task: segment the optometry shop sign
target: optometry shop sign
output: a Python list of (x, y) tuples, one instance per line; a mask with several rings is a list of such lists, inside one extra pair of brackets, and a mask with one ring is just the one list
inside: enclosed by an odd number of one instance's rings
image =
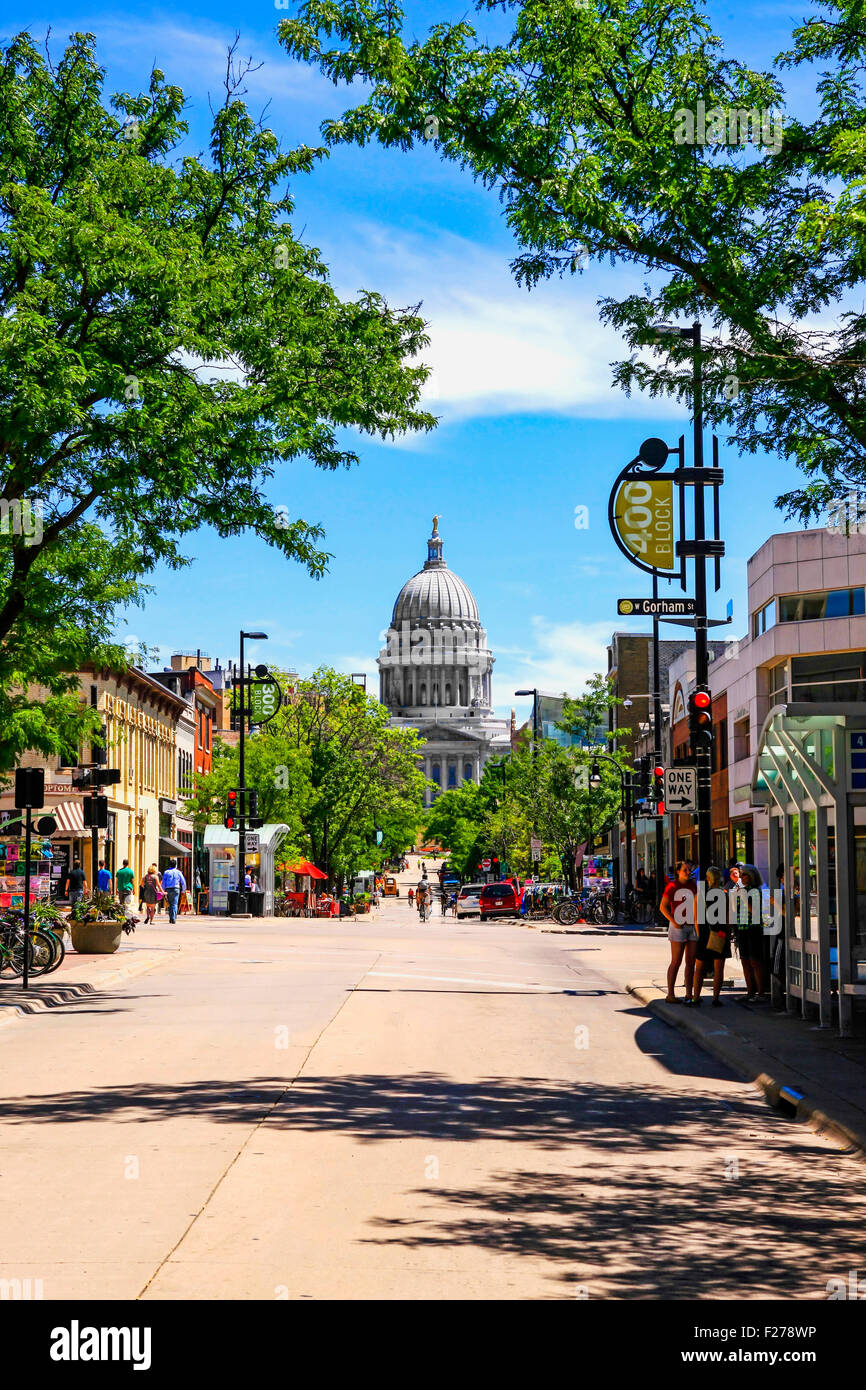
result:
[(680, 573), (680, 564), (674, 554), (674, 485), (672, 479), (630, 478), (622, 482), (616, 491), (611, 512), (611, 521), (621, 546), (644, 565), (661, 573)]

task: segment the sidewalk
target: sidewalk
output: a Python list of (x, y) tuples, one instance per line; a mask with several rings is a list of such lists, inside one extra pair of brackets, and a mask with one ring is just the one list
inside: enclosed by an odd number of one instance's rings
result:
[(699, 1009), (663, 1002), (666, 990), (662, 973), (650, 981), (629, 983), (626, 989), (658, 1016), (692, 1037), (699, 1045), (763, 1091), (769, 1102), (808, 1124), (818, 1132), (832, 1137), (861, 1157), (866, 1156), (866, 1038), (841, 1038), (832, 1029), (824, 1029), (766, 1004), (746, 1004), (742, 986), (722, 993), (723, 1007), (715, 1010), (710, 1004), (711, 990), (704, 995)]
[(79, 1000), (97, 991), (110, 988), (117, 984), (146, 972), (178, 954), (183, 948), (178, 943), (168, 942), (164, 946), (146, 947), (123, 943), (114, 954), (80, 954), (69, 948), (59, 968), (47, 975), (32, 978), (25, 992), (20, 981), (4, 977), (0, 983), (0, 1029), (32, 1014)]

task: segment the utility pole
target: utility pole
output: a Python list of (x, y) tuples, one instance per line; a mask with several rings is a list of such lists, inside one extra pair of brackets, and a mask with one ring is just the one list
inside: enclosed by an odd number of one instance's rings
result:
[[(652, 621), (652, 651), (653, 673), (652, 691), (653, 707), (653, 737), (655, 766), (663, 765), (661, 692), (660, 685), (660, 661), (659, 622), (658, 617), (654, 615)], [(660, 906), (664, 888), (665, 850), (664, 827), (663, 818), (657, 811), (655, 825), (655, 849), (656, 869), (655, 876), (656, 898), (656, 908)], [(653, 573), (653, 600), (658, 601), (658, 575)]]
[[(694, 549), (696, 610), (694, 619), (695, 633), (696, 685), (699, 689), (708, 685), (707, 593), (706, 562), (707, 558), (704, 483), (696, 480), (694, 486)], [(711, 744), (702, 741), (696, 749), (698, 844), (699, 868), (702, 877), (712, 861), (712, 763)], [(695, 470), (704, 468), (703, 437), (701, 325), (695, 320), (690, 331), (694, 349), (693, 370), (693, 453)]]
[(245, 887), (246, 837), (248, 810), (245, 780), (245, 746), (246, 722), (252, 704), (248, 705), (245, 692), (250, 688), (252, 678), (245, 665), (245, 639), (256, 640), (267, 640), (267, 634), (260, 632), (248, 632), (241, 630), (239, 635), (240, 639), (239, 683), (236, 678), (235, 685), (239, 685), (239, 779), (238, 798), (239, 828), (237, 902), (237, 913), (246, 915), (248, 906)]

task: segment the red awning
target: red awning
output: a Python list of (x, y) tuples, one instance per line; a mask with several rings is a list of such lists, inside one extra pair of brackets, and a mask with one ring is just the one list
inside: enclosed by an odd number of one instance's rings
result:
[(299, 862), (285, 865), (285, 869), (297, 875), (308, 876), (314, 879), (323, 880), (327, 880), (327, 875), (308, 861), (299, 861)]

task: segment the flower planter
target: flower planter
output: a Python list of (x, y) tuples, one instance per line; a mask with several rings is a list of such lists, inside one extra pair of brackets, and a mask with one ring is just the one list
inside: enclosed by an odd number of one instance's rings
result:
[(122, 923), (109, 921), (97, 922), (71, 922), (68, 927), (75, 952), (90, 954), (108, 954), (116, 952), (119, 947), (122, 935)]

